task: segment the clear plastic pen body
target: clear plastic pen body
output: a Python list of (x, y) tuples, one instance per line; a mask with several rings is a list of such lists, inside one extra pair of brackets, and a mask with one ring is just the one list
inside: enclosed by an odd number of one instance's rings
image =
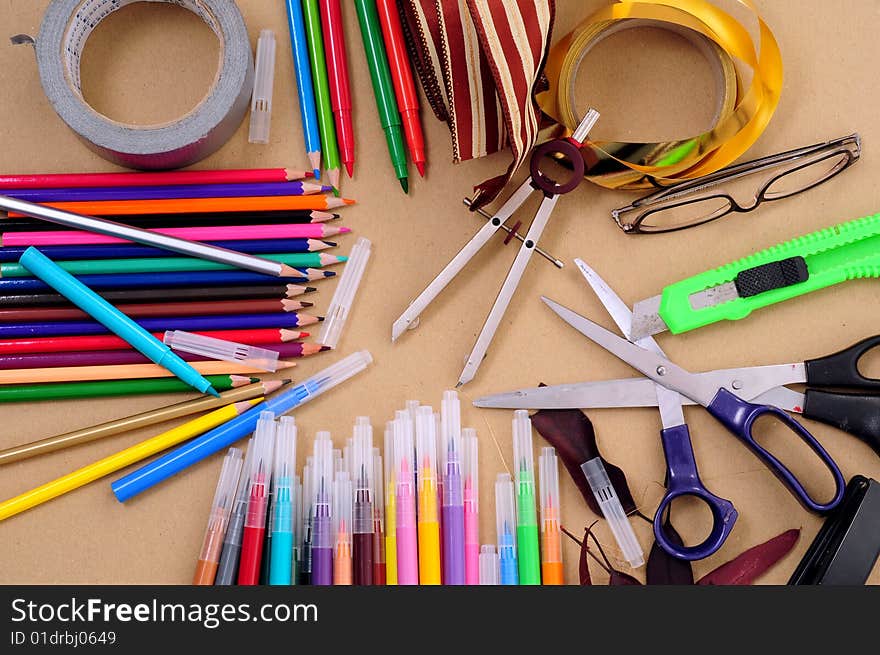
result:
[(564, 584), (560, 519), (558, 460), (555, 449), (551, 447), (543, 447), (539, 459), (539, 482), (541, 514), (540, 519), (542, 567), (542, 584), (547, 585), (560, 585)]
[(352, 585), (352, 573), (352, 483), (347, 471), (337, 471), (335, 475), (333, 494), (333, 531), (335, 536), (333, 570), (333, 585)]
[(331, 585), (333, 580), (332, 575), (333, 557), (332, 516), (332, 487), (333, 467), (332, 444), (329, 432), (318, 432), (314, 444), (312, 468), (314, 500), (313, 505), (312, 538), (312, 585)]
[(465, 528), (462, 467), (462, 435), (460, 415), (460, 401), (457, 391), (447, 389), (444, 393), (441, 405), (441, 451), (444, 455), (442, 467), (443, 475), (442, 504), (441, 508), (443, 584), (462, 585), (466, 583), (465, 560)]
[(625, 558), (633, 568), (638, 568), (645, 563), (643, 550), (636, 537), (631, 525), (600, 458), (596, 457), (582, 464), (581, 467), (584, 473), (602, 512)]
[(229, 449), (224, 459), (213, 500), (206, 530), (193, 581), (193, 585), (213, 585), (221, 554), (224, 539), (235, 499), (235, 492), (240, 476), (243, 463), (243, 456), (241, 450), (233, 447)]
[(418, 539), (419, 583), (423, 585), (439, 585), (442, 581), (440, 547), (440, 528), (438, 510), (436, 428), (437, 424), (432, 409), (427, 406), (420, 406), (416, 413), (416, 459), (418, 475)]
[(500, 585), (519, 585), (519, 579), (517, 559), (516, 516), (514, 490), (514, 484), (509, 474), (503, 473), (497, 475), (495, 486), (496, 516), (496, 531), (499, 561)]
[(354, 489), (353, 544), (353, 564), (354, 568), (353, 581), (354, 585), (372, 585), (374, 525), (373, 520), (373, 476), (372, 445), (373, 441), (372, 428), (369, 418), (361, 416), (356, 418), (352, 448), (352, 464), (351, 469)]
[(386, 570), (386, 585), (398, 585), (397, 572), (397, 536), (396, 497), (397, 493), (394, 451), (394, 421), (386, 423), (384, 439), (384, 488), (385, 510), (385, 548)]
[(260, 414), (253, 442), (254, 455), (250, 463), (250, 489), (248, 499), (248, 506), (243, 531), (241, 556), (239, 566), (238, 585), (258, 585), (263, 554), (266, 526), (267, 507), (269, 499), (275, 442), (276, 428), (273, 411), (265, 411)]
[(312, 539), (314, 504), (313, 481), (312, 468), (313, 456), (309, 455), (303, 470), (302, 483), (301, 527), (300, 542), (299, 583), (306, 585), (311, 584), (312, 566)]
[(275, 463), (273, 473), (273, 505), (270, 513), (271, 519), (270, 531), (272, 536), (271, 540), (269, 585), (290, 585), (293, 581), (293, 557), (295, 476), (297, 436), (296, 425), (293, 417), (285, 416), (279, 420), (276, 436)]
[(373, 451), (373, 529), (373, 585), (384, 586), (387, 582), (387, 573), (385, 543), (385, 512), (383, 474), (383, 459), (378, 448), (374, 446)]
[(396, 539), (397, 561), (397, 581), (399, 585), (419, 585), (417, 521), (416, 516), (416, 499), (414, 475), (414, 457), (413, 424), (407, 412), (398, 412), (393, 424), (394, 440), (394, 452), (396, 475)]
[(536, 493), (532, 430), (530, 419), (527, 410), (517, 410), (514, 414), (512, 425), (516, 495), (517, 525), (517, 557), (519, 572), (519, 585), (541, 585), (541, 565), (539, 545), (539, 535), (536, 504)]
[(234, 585), (237, 579), (242, 542), (243, 530), (247, 512), (250, 487), (250, 480), (248, 476), (251, 461), (254, 455), (253, 438), (248, 441), (246, 453), (236, 491), (234, 503), (223, 542), (220, 560), (214, 581), (214, 585)]
[(480, 585), (480, 548), (479, 531), (478, 442), (476, 432), (473, 428), (463, 428), (462, 433), (462, 467), (463, 489), (464, 541), (465, 584), (470, 585)]

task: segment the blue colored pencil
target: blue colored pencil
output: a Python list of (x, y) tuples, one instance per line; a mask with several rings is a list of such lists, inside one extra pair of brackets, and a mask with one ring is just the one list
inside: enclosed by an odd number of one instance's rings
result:
[[(75, 276), (79, 281), (95, 290), (176, 287), (265, 284), (278, 286), (280, 284), (302, 284), (334, 276), (335, 272), (316, 269), (299, 270), (302, 275), (282, 278), (243, 271), (197, 271), (168, 273), (108, 274), (99, 274)], [(46, 291), (50, 287), (37, 278), (10, 278), (0, 280), (0, 296)]]
[(9, 189), (6, 195), (36, 203), (82, 201), (108, 201), (238, 197), (281, 196), (307, 195), (323, 192), (332, 192), (334, 187), (306, 182), (289, 182), (234, 184), (220, 184), (126, 187)]
[[(92, 259), (151, 258), (162, 258), (171, 255), (167, 250), (133, 244), (121, 244), (117, 245), (94, 245), (44, 246), (39, 248), (46, 256), (58, 261)], [(303, 253), (314, 252), (337, 246), (334, 242), (315, 239), (262, 239), (256, 240), (214, 241), (204, 243), (250, 254), (264, 254), (280, 252), (291, 253)], [(0, 262), (16, 262), (27, 248), (27, 246), (0, 247)]]
[(315, 179), (320, 179), (321, 159), (321, 145), (312, 77), (305, 30), (305, 23), (301, 4), (301, 0), (286, 0), (287, 15), (294, 67), (305, 143), (308, 157), (314, 173)]
[[(132, 321), (148, 332), (158, 332), (166, 330), (201, 331), (274, 328), (300, 328), (320, 320), (312, 316), (295, 312), (277, 312), (279, 313), (168, 317), (140, 318)], [(0, 324), (0, 339), (30, 337), (71, 336), (84, 336), (105, 334), (111, 332), (106, 326), (95, 321), (63, 321), (59, 322), (24, 323), (16, 324)]]

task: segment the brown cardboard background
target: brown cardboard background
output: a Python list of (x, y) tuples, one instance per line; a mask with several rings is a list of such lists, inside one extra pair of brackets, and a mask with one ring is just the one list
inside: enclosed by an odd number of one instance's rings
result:
[[(406, 198), (396, 186), (378, 125), (354, 11), (345, 6), (358, 142), (355, 181), (344, 181), (344, 194), (359, 201), (342, 219), (356, 234), (340, 240), (345, 253), (359, 234), (374, 241), (374, 253), (339, 352), (305, 361), (293, 372), (297, 381), (355, 349), (371, 349), (376, 364), (354, 381), (298, 411), (301, 463), (316, 429), (331, 429), (337, 444), (349, 434), (355, 415), (370, 414), (379, 437), (385, 421), (410, 397), (438, 406), (442, 390), (453, 385), (515, 251), (494, 241), (424, 315), (421, 327), (391, 346), (389, 338), (391, 322), (480, 225), (459, 204), (473, 184), (501, 171), (509, 163), (505, 155), (452, 167), (447, 128), (423, 110), (430, 161), (427, 181), (411, 178), (412, 194)], [(585, 185), (560, 202), (541, 245), (567, 262), (579, 255), (591, 263), (629, 303), (659, 292), (663, 285), (820, 227), (872, 213), (880, 207), (878, 141), (876, 72), (880, 63), (874, 29), (880, 11), (872, 0), (835, 3), (776, 0), (760, 7), (780, 43), (786, 67), (782, 101), (770, 127), (748, 154), (754, 157), (860, 131), (864, 141), (862, 161), (836, 181), (801, 196), (686, 233), (640, 238), (625, 238), (609, 220), (609, 210), (631, 198)], [(190, 580), (222, 454), (121, 507), (112, 497), (106, 479), (0, 524), (0, 583), (186, 583)], [(572, 265), (560, 272), (535, 257), (476, 380), (463, 389), (463, 398), (524, 386), (632, 375), (632, 370), (575, 335), (537, 301), (542, 292), (611, 326)], [(765, 310), (744, 321), (660, 339), (670, 358), (693, 369), (780, 363), (827, 354), (876, 332), (877, 282), (858, 281)], [(594, 62), (597, 106), (604, 114), (596, 135), (648, 135), (674, 128), (690, 134), (712, 113), (704, 68), (698, 56), (666, 37), (643, 33), (627, 48), (599, 54)], [(33, 172), (112, 170), (112, 166), (86, 149), (52, 112), (41, 90), (31, 49), (8, 45), (6, 35), (37, 32), (46, 1), (26, 2), (0, 1), (0, 81), (0, 171)], [(748, 547), (792, 527), (804, 528), (799, 545), (763, 582), (785, 583), (819, 526), (762, 465), (701, 410), (686, 411), (703, 480), (716, 494), (733, 499), (741, 517), (723, 551), (693, 567), (698, 577)], [(130, 92), (106, 99), (124, 115), (151, 115), (143, 103), (154, 103), (161, 117), (185, 112), (212, 69), (187, 57), (188, 47), (210, 52), (210, 32), (180, 30), (180, 11), (135, 6), (114, 17), (127, 38), (95, 35), (97, 58), (112, 57), (126, 43), (149, 56), (142, 37), (166, 30), (162, 54), (141, 64), (134, 56), (112, 60), (114, 69), (131, 78)], [(239, 0), (254, 46), (260, 28), (274, 28), (278, 42), (271, 145), (248, 145), (246, 122), (226, 146), (200, 167), (302, 166), (305, 161), (296, 105), (283, 3)], [(634, 495), (650, 515), (660, 495), (664, 468), (654, 410), (591, 411), (604, 455), (627, 471)], [(28, 441), (180, 400), (175, 397), (133, 398), (0, 406), (0, 447)], [(154, 428), (4, 467), (0, 472), (0, 497), (9, 497), (159, 432)], [(481, 441), (482, 542), (494, 542), (493, 476), (504, 467), (492, 437), (510, 460), (510, 412), (481, 410), (464, 405), (463, 424), (477, 427)], [(880, 461), (866, 445), (827, 426), (809, 424), (848, 476), (859, 473), (880, 477)], [(562, 471), (563, 521), (576, 532), (595, 519)], [(602, 3), (558, 1), (557, 37)], [(566, 540), (567, 581), (576, 582), (576, 551)], [(316, 296), (318, 311), (329, 305), (334, 282), (324, 282)], [(609, 533), (601, 525), (598, 532), (615, 562), (620, 560)], [(646, 553), (651, 544), (649, 526), (634, 524)], [(109, 70), (110, 60), (86, 71), (96, 77)], [(156, 88), (171, 89), (171, 96), (156, 95)], [(522, 213), (527, 225), (534, 202)], [(605, 577), (593, 566), (595, 580)]]

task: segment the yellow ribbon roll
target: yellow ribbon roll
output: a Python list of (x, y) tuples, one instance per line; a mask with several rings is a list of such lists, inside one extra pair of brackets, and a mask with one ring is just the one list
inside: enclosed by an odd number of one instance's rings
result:
[[(650, 26), (673, 31), (687, 38), (703, 52), (716, 71), (721, 99), (712, 130), (687, 139), (653, 143), (631, 143), (616, 141), (588, 142), (581, 151), (587, 165), (586, 179), (607, 188), (635, 190), (670, 184), (712, 173), (728, 165), (745, 153), (765, 129), (778, 104), (783, 78), (781, 54), (774, 36), (750, 0), (736, 0), (756, 18), (760, 39), (757, 49), (747, 29), (732, 16), (705, 0), (620, 0), (591, 15), (551, 49), (545, 69), (550, 88), (536, 97), (541, 109), (569, 132), (580, 122), (574, 107), (574, 86), (579, 66), (588, 52), (603, 39), (625, 29)], [(751, 81), (746, 89), (741, 66), (751, 67)]]

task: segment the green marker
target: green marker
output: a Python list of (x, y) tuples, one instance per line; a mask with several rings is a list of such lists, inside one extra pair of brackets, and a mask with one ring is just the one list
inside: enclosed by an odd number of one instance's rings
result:
[(541, 585), (541, 569), (536, 502), (532, 432), (530, 419), (527, 410), (519, 410), (514, 413), (513, 426), (513, 444), (516, 494), (517, 542), (519, 585)]
[(339, 189), (341, 163), (335, 130), (324, 49), (318, 0), (302, 0), (307, 45), (309, 54), (320, 137), (329, 181), (335, 190)]
[(375, 0), (355, 0), (355, 4), (381, 125), (385, 133), (389, 151), (396, 175), (404, 191), (408, 193), (408, 174), (405, 148), (400, 116), (394, 92), (388, 60), (378, 16)]
[[(153, 258), (78, 260), (55, 262), (62, 270), (74, 275), (97, 274), (118, 274), (228, 270), (235, 270), (235, 267), (211, 261), (186, 257), (170, 257), (168, 258)], [(330, 255), (322, 253), (278, 253), (261, 255), (261, 257), (296, 267), (309, 268), (317, 268), (347, 261), (347, 257)], [(32, 277), (32, 273), (19, 263), (0, 263), (0, 278)]]

